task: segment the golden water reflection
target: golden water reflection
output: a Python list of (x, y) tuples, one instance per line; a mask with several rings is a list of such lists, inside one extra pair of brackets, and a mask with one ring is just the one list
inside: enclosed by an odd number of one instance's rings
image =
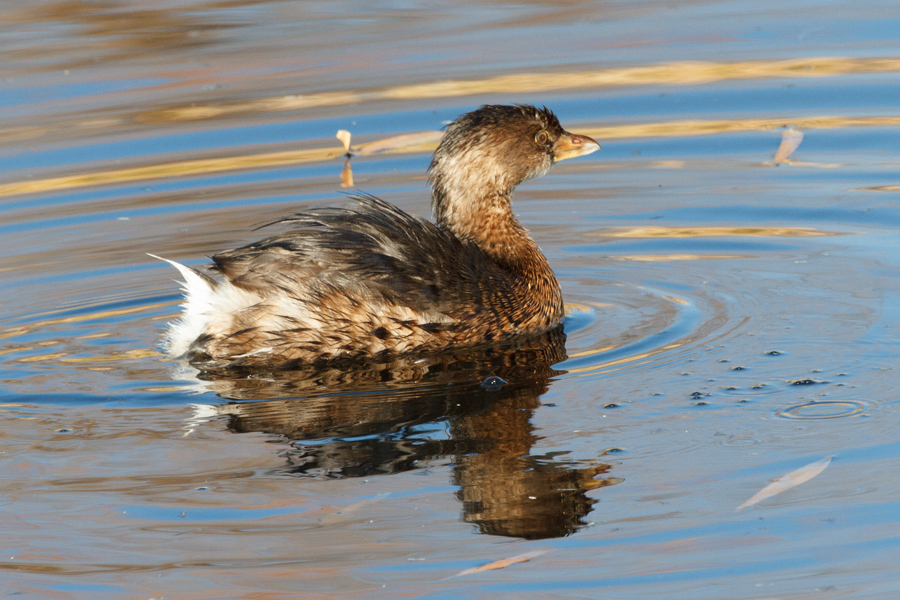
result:
[(453, 80), (396, 86), (364, 91), (325, 92), (248, 100), (224, 104), (170, 108), (142, 113), (141, 120), (147, 122), (166, 123), (201, 120), (236, 115), (298, 110), (384, 101), (433, 99), (498, 93), (513, 94), (570, 91), (643, 85), (695, 85), (720, 81), (780, 78), (809, 78), (830, 77), (851, 74), (900, 72), (900, 58), (809, 57), (796, 59), (745, 61), (728, 63), (689, 61), (665, 63), (654, 65), (560, 72), (525, 73), (466, 80)]
[[(336, 144), (330, 147), (238, 155), (218, 158), (192, 159), (159, 163), (150, 165), (98, 171), (0, 184), (0, 197), (33, 194), (79, 188), (202, 175), (248, 169), (260, 169), (329, 161), (345, 155), (346, 151)], [(805, 117), (722, 120), (695, 120), (621, 125), (602, 127), (580, 127), (579, 131), (596, 139), (697, 136), (740, 131), (760, 131), (777, 129), (787, 124), (805, 129), (900, 126), (900, 116), (858, 117), (810, 116)], [(366, 142), (352, 149), (356, 155), (430, 153), (436, 148), (442, 134), (438, 131), (425, 131)], [(651, 165), (661, 168), (679, 168), (684, 166), (684, 161), (659, 161)], [(811, 165), (833, 167), (838, 165)]]
[(677, 227), (643, 226), (639, 227), (624, 228), (593, 235), (600, 235), (604, 237), (627, 238), (686, 238), (709, 237), (814, 237), (843, 235), (836, 232), (823, 231), (810, 227), (758, 227), (736, 226), (711, 226)]
[(743, 255), (711, 254), (701, 254), (678, 253), (676, 254), (656, 255), (650, 254), (615, 256), (608, 257), (609, 260), (629, 261), (640, 262), (661, 262), (684, 261), (715, 259), (732, 259), (747, 258)]
[(900, 185), (884, 185), (880, 186), (874, 186), (859, 188), (859, 191), (889, 192), (895, 192), (900, 191)]

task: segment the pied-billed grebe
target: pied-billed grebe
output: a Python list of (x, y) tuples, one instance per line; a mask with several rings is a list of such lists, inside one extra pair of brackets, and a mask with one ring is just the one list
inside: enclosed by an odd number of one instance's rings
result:
[(591, 138), (566, 132), (551, 111), (523, 105), (485, 106), (461, 116), (448, 126), (428, 170), (436, 225), (410, 215), (372, 196), (357, 196), (355, 208), (306, 210), (276, 222), (291, 225), (289, 230), (253, 244), (214, 255), (212, 269), (225, 277), (220, 281), (173, 261), (185, 279), (184, 315), (171, 325), (164, 344), (170, 355), (187, 357), (195, 363), (219, 366), (275, 366), (437, 351), (451, 347), (484, 344), (557, 327), (564, 315), (560, 287), (544, 255), (512, 213), (511, 193), (518, 184), (547, 172), (554, 162), (591, 153), (601, 147)]

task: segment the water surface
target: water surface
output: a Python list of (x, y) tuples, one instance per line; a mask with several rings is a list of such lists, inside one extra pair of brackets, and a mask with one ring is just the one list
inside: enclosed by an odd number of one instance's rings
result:
[[(900, 165), (898, 15), (893, 3), (655, 2), (485, 3), (233, 2), (36, 2), (0, 8), (3, 68), (0, 95), (0, 404), (4, 519), (1, 587), (5, 594), (39, 598), (527, 597), (532, 598), (894, 598), (898, 525), (897, 359)], [(208, 255), (259, 238), (254, 226), (305, 207), (340, 204), (353, 188), (376, 194), (419, 216), (430, 211), (424, 171), (440, 127), (462, 113), (489, 101), (547, 104), (570, 130), (597, 137), (603, 151), (562, 165), (518, 190), (514, 206), (558, 273), (569, 312), (564, 334), (482, 352), (326, 371), (200, 378), (159, 353), (157, 344), (180, 299), (174, 272), (146, 252), (200, 266)], [(821, 475), (736, 513), (735, 509), (774, 479), (828, 456), (835, 457)], [(802, 144), (780, 165), (772, 160), (788, 126), (803, 132)], [(353, 133), (352, 184), (348, 188), (338, 128)], [(459, 576), (465, 570), (523, 555), (530, 561)]]

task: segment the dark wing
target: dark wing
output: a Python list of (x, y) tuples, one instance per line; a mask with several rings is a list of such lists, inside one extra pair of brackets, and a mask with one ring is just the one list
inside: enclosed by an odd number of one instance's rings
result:
[(304, 211), (275, 222), (292, 225), (290, 230), (237, 249), (225, 251), (213, 257), (215, 268), (237, 286), (263, 293), (277, 287), (290, 294), (292, 290), (309, 288), (311, 284), (352, 291), (354, 296), (379, 297), (417, 309), (443, 309), (447, 307), (480, 304), (489, 290), (482, 289), (483, 282), (512, 277), (495, 266), (474, 244), (462, 242), (452, 234), (425, 220), (412, 216), (372, 195), (353, 196), (358, 205), (350, 208), (333, 208)]

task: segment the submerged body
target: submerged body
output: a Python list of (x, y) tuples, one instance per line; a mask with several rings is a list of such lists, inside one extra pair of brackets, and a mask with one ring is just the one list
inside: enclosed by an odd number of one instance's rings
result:
[(308, 210), (278, 221), (291, 229), (250, 245), (215, 255), (213, 269), (225, 278), (218, 281), (173, 261), (185, 279), (185, 314), (170, 327), (164, 346), (171, 355), (186, 357), (197, 364), (275, 366), (437, 351), (451, 347), (490, 343), (556, 327), (564, 316), (560, 287), (544, 255), (514, 217), (510, 202), (512, 190), (523, 181), (545, 173), (555, 161), (591, 153), (600, 147), (591, 138), (566, 133), (550, 111), (527, 106), (486, 106), (464, 115), (449, 125), (428, 169), (436, 224), (414, 217), (372, 196), (359, 196), (353, 208)]

